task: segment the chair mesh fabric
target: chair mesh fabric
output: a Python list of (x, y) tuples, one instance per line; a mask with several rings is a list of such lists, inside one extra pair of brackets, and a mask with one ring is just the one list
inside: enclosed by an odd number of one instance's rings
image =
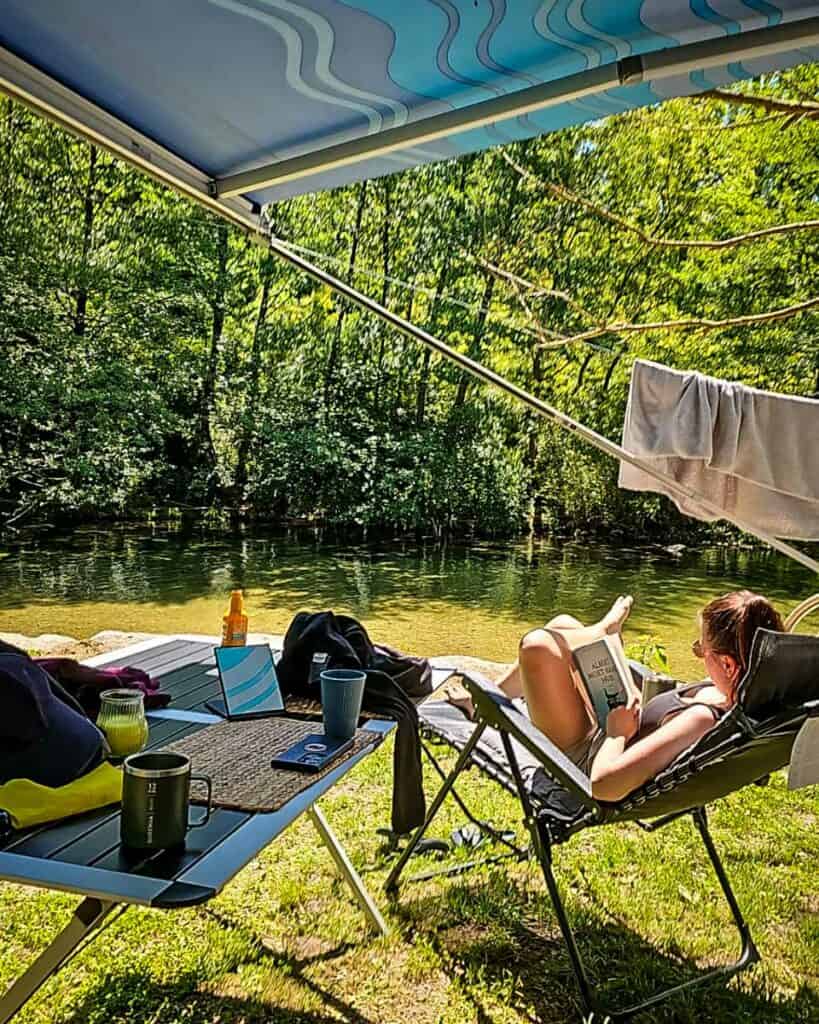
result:
[(748, 671), (739, 686), (738, 704), (750, 718), (760, 721), (786, 709), (802, 707), (808, 701), (819, 699), (819, 637), (799, 634), (788, 634), (759, 628), (754, 637)]

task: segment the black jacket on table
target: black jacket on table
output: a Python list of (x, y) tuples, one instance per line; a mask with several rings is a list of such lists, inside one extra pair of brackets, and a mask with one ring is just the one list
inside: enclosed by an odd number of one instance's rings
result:
[(392, 811), (392, 830), (403, 835), (422, 824), (425, 814), (425, 803), (422, 785), (421, 753), (417, 711), (412, 699), (423, 697), (432, 691), (431, 669), (426, 659), (412, 657), (371, 641), (364, 627), (354, 618), (327, 611), (316, 613), (300, 612), (293, 618), (285, 636), (282, 656), (276, 669), (283, 693), (320, 698), (319, 686), (309, 678), (313, 654), (324, 652), (328, 655), (326, 667), (362, 669), (367, 677), (362, 705), (363, 710), (394, 720), (398, 724), (395, 748)]
[(103, 756), (103, 735), (87, 717), (79, 704), (25, 652), (0, 641), (0, 785), (15, 779), (27, 779), (48, 787), (61, 787), (98, 765)]

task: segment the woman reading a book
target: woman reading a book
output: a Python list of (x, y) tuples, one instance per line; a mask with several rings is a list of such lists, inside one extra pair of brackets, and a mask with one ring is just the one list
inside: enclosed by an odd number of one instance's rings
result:
[(783, 630), (781, 616), (765, 598), (748, 591), (737, 591), (713, 600), (700, 612), (700, 637), (693, 643), (692, 652), (703, 660), (709, 679), (699, 684), (687, 685), (657, 696), (641, 708), (638, 696), (608, 712), (605, 731), (600, 728), (582, 684), (576, 679), (572, 651), (607, 636), (620, 643), (620, 633), (632, 606), (632, 597), (619, 597), (605, 617), (589, 627), (568, 615), (556, 616), (542, 628), (528, 633), (521, 641), (518, 659), (499, 684), (508, 698), (525, 697), (532, 722), (591, 779), (593, 796), (604, 801), (618, 801), (658, 773), (713, 726), (735, 704), (737, 688), (748, 664), (752, 640), (757, 628)]

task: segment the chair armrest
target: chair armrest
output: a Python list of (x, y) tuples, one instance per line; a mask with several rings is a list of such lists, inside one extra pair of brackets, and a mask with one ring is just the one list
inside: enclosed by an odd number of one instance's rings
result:
[(471, 694), (478, 716), (492, 727), (512, 737), (539, 761), (545, 773), (574, 796), (582, 805), (598, 814), (602, 814), (602, 808), (592, 795), (590, 780), (569, 758), (522, 714), (516, 709), (511, 701), (496, 690), (489, 689), (475, 674), (463, 673), (463, 682)]

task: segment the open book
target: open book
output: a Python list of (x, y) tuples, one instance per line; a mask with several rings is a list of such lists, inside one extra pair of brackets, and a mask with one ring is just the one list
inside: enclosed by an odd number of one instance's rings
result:
[(605, 634), (600, 640), (574, 648), (572, 653), (576, 670), (587, 692), (600, 727), (605, 732), (608, 713), (612, 708), (627, 704), (633, 696), (639, 697), (639, 693), (626, 660), (619, 637)]

